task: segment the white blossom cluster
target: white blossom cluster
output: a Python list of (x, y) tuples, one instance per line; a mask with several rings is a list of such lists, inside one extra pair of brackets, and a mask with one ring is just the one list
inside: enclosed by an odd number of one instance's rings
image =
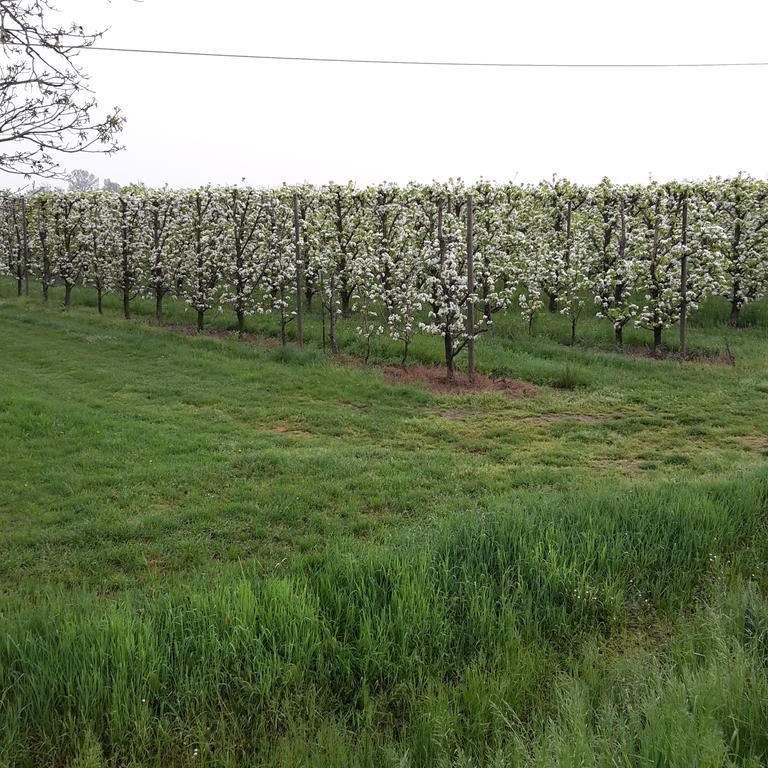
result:
[[(283, 340), (296, 311), (297, 283), (308, 300), (317, 295), (329, 320), (331, 345), (335, 349), (338, 318), (351, 318), (369, 353), (373, 339), (384, 334), (403, 343), (404, 356), (418, 331), (442, 337), (448, 369), (469, 340), (491, 329), (495, 313), (515, 307), (532, 328), (536, 315), (548, 308), (569, 318), (574, 338), (579, 318), (590, 309), (613, 324), (618, 344), (628, 323), (651, 331), (659, 344), (662, 331), (677, 322), (683, 305), (693, 311), (709, 294), (727, 297), (735, 324), (742, 306), (763, 296), (768, 288), (768, 183), (744, 175), (695, 183), (617, 185), (606, 179), (590, 188), (559, 179), (531, 186), (480, 181), (358, 187), (351, 184), (263, 189), (244, 186), (173, 191), (131, 186), (120, 191), (5, 193), (0, 197), (0, 270), (21, 284), (31, 278), (41, 283), (45, 297), (52, 284), (64, 285), (66, 304), (74, 287), (83, 283), (97, 289), (99, 309), (105, 292), (119, 294), (127, 317), (136, 296), (153, 298), (161, 321), (165, 297), (181, 298), (196, 312), (199, 329), (212, 308), (232, 311), (242, 332), (249, 314), (279, 313)], [(467, 208), (470, 194), (474, 214), (473, 241), (474, 287), (468, 282)], [(471, 307), (475, 318), (470, 328), (467, 318)]]

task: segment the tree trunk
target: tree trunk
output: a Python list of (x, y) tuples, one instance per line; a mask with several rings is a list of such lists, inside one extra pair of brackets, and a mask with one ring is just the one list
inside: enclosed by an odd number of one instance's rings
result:
[(409, 340), (407, 338), (404, 343), (404, 350), (402, 360), (400, 364), (405, 365), (408, 355), (409, 344)]
[(655, 356), (660, 356), (661, 352), (662, 338), (662, 326), (658, 325), (653, 328), (654, 335), (653, 350)]
[(470, 383), (474, 383), (475, 373), (475, 356), (474, 335), (475, 331), (474, 316), (474, 302), (472, 296), (475, 290), (474, 267), (474, 229), (473, 200), (471, 194), (467, 194), (467, 227), (466, 240), (467, 254), (466, 261), (468, 298), (466, 306), (467, 360), (467, 372)]
[(295, 263), (296, 319), (296, 337), (299, 347), (303, 349), (303, 319), (302, 296), (302, 265), (300, 243), (300, 228), (298, 196), (294, 190), (292, 197), (294, 226)]
[(29, 264), (30, 260), (28, 236), (28, 228), (26, 206), (26, 200), (23, 196), (21, 202), (22, 233), (23, 261), (24, 291), (26, 296), (29, 296)]
[(570, 346), (575, 346), (576, 336), (576, 330), (577, 320), (572, 318), (571, 323), (571, 329)]
[(204, 328), (204, 318), (205, 310), (201, 309), (197, 309), (197, 331), (202, 332)]
[(490, 326), (492, 319), (492, 310), (490, 302), (487, 298), (490, 292), (490, 287), (487, 278), (483, 278), (483, 299), (484, 297), (483, 314), (487, 325)]
[(619, 349), (623, 349), (623, 325), (614, 325), (615, 337), (615, 344)]
[(342, 309), (341, 314), (344, 319), (349, 319), (351, 316), (351, 291), (347, 290), (341, 290), (340, 292), (342, 304)]
[(337, 355), (338, 353), (338, 347), (336, 335), (336, 320), (335, 297), (335, 276), (332, 275), (330, 281), (329, 314), (329, 333), (331, 350), (332, 354)]
[(100, 285), (97, 288), (97, 310), (99, 315), (103, 314), (103, 308), (102, 304), (103, 298), (103, 290)]
[(551, 313), (557, 313), (557, 299), (555, 293), (548, 293), (549, 300), (548, 303), (548, 311)]
[(50, 268), (50, 260), (47, 245), (47, 236), (41, 232), (40, 235), (42, 254), (41, 279), (43, 298), (44, 303), (48, 303), (49, 298), (48, 293), (50, 282), (51, 269)]
[(737, 327), (739, 319), (740, 307), (738, 302), (735, 298), (731, 303), (730, 320), (730, 325), (735, 328)]
[(124, 288), (123, 293), (123, 307), (124, 317), (127, 321), (131, 318), (130, 303), (130, 296), (128, 288)]
[(336, 317), (335, 312), (331, 311), (329, 319), (329, 338), (331, 350), (332, 354), (337, 355), (338, 353), (338, 347), (336, 335)]
[(64, 306), (67, 309), (71, 304), (72, 285), (68, 283), (65, 283)]
[(164, 319), (163, 310), (163, 299), (164, 295), (161, 290), (156, 290), (156, 301), (155, 314), (156, 320), (159, 324), (163, 324)]
[(17, 294), (20, 298), (21, 297), (23, 293), (23, 277), (24, 276), (20, 275), (17, 278)]
[(681, 262), (680, 303), (679, 324), (679, 353), (682, 358), (686, 357), (687, 348), (686, 350), (687, 300), (688, 275), (687, 272), (687, 236), (688, 204), (687, 193), (683, 200), (681, 246), (682, 244)]
[(444, 337), (445, 360), (447, 372), (447, 378), (452, 381), (454, 378), (454, 359), (452, 335), (449, 329), (447, 330)]

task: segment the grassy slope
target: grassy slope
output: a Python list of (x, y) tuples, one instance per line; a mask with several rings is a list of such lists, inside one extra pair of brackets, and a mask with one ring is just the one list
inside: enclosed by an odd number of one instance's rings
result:
[[(560, 319), (544, 318), (533, 340), (507, 317), (479, 349), (480, 368), (545, 384), (536, 394), (512, 402), (499, 395), (436, 397), (416, 387), (390, 387), (375, 370), (330, 364), (316, 351), (284, 353), (227, 340), (181, 336), (78, 306), (66, 313), (9, 297), (8, 284), (0, 308), (0, 583), (7, 596), (0, 672), (2, 748), (9, 764), (236, 764), (246, 756), (280, 764), (526, 764), (612, 764), (645, 765), (643, 757), (668, 765), (758, 764), (767, 746), (764, 586), (768, 371), (765, 307), (749, 308), (751, 327), (734, 333), (722, 326), (722, 308), (711, 304), (693, 325), (691, 346), (708, 353), (729, 343), (736, 367), (625, 358), (609, 351), (610, 328), (583, 322), (583, 345), (571, 350), (559, 343), (568, 333)], [(435, 340), (419, 339), (413, 353), (426, 362), (439, 354)], [(567, 392), (549, 387), (567, 367), (580, 386)], [(398, 349), (381, 344), (376, 357), (394, 360)], [(342, 342), (353, 352), (359, 342), (346, 330)], [(309, 333), (319, 339), (318, 318), (310, 319)], [(274, 333), (272, 321), (262, 320), (258, 331)]]

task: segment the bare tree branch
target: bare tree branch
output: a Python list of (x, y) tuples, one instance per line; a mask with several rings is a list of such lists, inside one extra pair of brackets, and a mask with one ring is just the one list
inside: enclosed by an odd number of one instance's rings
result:
[(98, 116), (98, 105), (89, 88), (88, 76), (76, 61), (79, 50), (94, 44), (104, 32), (87, 32), (76, 22), (62, 28), (50, 20), (58, 11), (49, 0), (0, 0), (0, 144), (11, 145), (0, 153), (0, 170), (10, 173), (51, 178), (67, 178), (67, 173), (57, 162), (56, 153), (73, 154), (82, 152), (110, 154), (122, 149), (115, 139), (123, 126), (124, 119), (118, 107), (105, 116)]

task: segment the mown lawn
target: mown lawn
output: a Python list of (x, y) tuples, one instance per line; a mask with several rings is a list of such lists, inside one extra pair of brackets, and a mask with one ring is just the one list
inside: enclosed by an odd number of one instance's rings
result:
[[(69, 311), (12, 295), (12, 285), (1, 283), (0, 305), (0, 765), (420, 765), (758, 766), (768, 764), (768, 472), (768, 306), (747, 307), (744, 329), (727, 328), (725, 308), (712, 301), (692, 322), (690, 348), (712, 362), (657, 360), (611, 350), (611, 328), (591, 319), (580, 323), (578, 345), (567, 347), (567, 320), (544, 316), (530, 339), (514, 316), (501, 318), (477, 349), (479, 370), (535, 384), (515, 399), (500, 393), (437, 395), (417, 385), (392, 385), (377, 366), (329, 359), (320, 348), (320, 317), (308, 317), (306, 350), (267, 343), (278, 329), (268, 317), (250, 321), (262, 340), (243, 342), (224, 333), (199, 337), (156, 327), (142, 317), (125, 323), (110, 304), (100, 318), (84, 288)], [(438, 340), (418, 338), (411, 354), (420, 363), (439, 362)], [(345, 352), (354, 357), (363, 348), (350, 322), (339, 334)], [(399, 347), (379, 340), (373, 362), (396, 363)], [(225, 332), (233, 319), (210, 312), (211, 328)], [(171, 305), (169, 322), (191, 320), (180, 305)], [(629, 345), (648, 341), (633, 330)]]

